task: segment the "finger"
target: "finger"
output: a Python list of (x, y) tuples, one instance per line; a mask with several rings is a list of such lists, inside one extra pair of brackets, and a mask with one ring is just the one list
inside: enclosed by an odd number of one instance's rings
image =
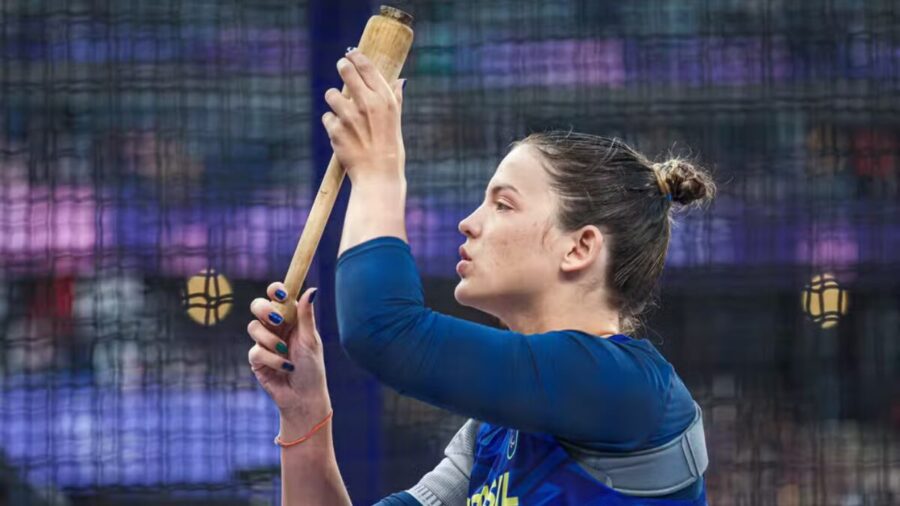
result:
[(300, 337), (308, 346), (319, 342), (319, 337), (316, 328), (314, 307), (312, 302), (316, 296), (317, 292), (317, 288), (312, 288), (306, 291), (297, 303), (297, 316), (298, 328), (300, 332)]
[(322, 117), (322, 122), (331, 141), (334, 145), (336, 143), (338, 138), (337, 133), (340, 128), (340, 121), (336, 115), (333, 112), (329, 111), (324, 113)]
[(337, 126), (337, 124), (339, 121), (337, 115), (330, 111), (328, 111), (323, 114), (322, 118), (322, 122), (326, 129), (329, 129)]
[(370, 90), (385, 98), (390, 96), (392, 91), (389, 85), (370, 59), (357, 49), (354, 49), (346, 54), (346, 58), (352, 62), (360, 76)]
[(250, 308), (251, 313), (261, 321), (270, 326), (277, 327), (283, 322), (284, 318), (272, 305), (267, 299), (257, 298), (252, 301)]
[(343, 95), (335, 88), (331, 88), (326, 91), (324, 97), (326, 102), (335, 114), (340, 118), (347, 118), (353, 115), (356, 111), (352, 101)]
[(277, 355), (271, 351), (264, 348), (258, 345), (254, 345), (248, 353), (248, 360), (252, 369), (257, 370), (261, 367), (267, 367), (273, 370), (284, 372), (292, 372), (295, 368), (294, 364)]
[(338, 72), (345, 84), (350, 97), (360, 106), (365, 103), (366, 95), (374, 93), (363, 80), (353, 63), (346, 58), (340, 58), (337, 63)]
[(280, 302), (284, 302), (287, 298), (288, 295), (287, 290), (284, 284), (280, 282), (272, 282), (267, 288), (266, 292), (269, 299), (276, 300)]
[(393, 92), (398, 104), (398, 106), (402, 108), (403, 99), (403, 95), (407, 80), (408, 79), (398, 79), (394, 84), (393, 88)]
[(284, 356), (288, 356), (289, 350), (286, 342), (281, 339), (257, 320), (253, 320), (248, 324), (247, 331), (250, 336), (258, 345), (262, 346), (271, 351), (274, 351)]

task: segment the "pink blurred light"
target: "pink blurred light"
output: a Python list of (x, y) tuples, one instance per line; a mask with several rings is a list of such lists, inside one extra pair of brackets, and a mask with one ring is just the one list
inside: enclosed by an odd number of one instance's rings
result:
[[(98, 239), (96, 226), (97, 204), (92, 187), (30, 185), (25, 181), (7, 182), (0, 190), (0, 251), (2, 258), (0, 265), (11, 263), (39, 263), (45, 268), (53, 267), (67, 273), (90, 268), (89, 258), (94, 254)], [(112, 229), (106, 229), (101, 240), (107, 244), (112, 242)]]

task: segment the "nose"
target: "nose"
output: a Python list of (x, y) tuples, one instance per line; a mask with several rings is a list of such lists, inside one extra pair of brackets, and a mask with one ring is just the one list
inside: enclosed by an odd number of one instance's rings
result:
[(477, 209), (468, 216), (459, 222), (458, 226), (458, 230), (464, 235), (469, 238), (473, 238), (477, 236), (477, 228), (475, 224), (475, 216), (477, 212)]

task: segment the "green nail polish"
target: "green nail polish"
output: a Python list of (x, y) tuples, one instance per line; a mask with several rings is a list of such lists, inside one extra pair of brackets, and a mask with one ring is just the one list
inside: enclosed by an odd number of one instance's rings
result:
[(280, 353), (282, 354), (287, 355), (288, 351), (286, 344), (282, 342), (278, 342), (276, 346), (276, 350)]

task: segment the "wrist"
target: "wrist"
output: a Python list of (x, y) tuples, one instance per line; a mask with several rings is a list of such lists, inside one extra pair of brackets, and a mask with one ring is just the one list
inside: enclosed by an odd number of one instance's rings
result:
[(286, 439), (282, 433), (294, 432), (296, 429), (289, 427), (283, 427), (279, 434), (273, 441), (284, 449), (304, 444), (315, 451), (319, 451), (318, 449), (328, 449), (332, 448), (331, 421), (333, 414), (333, 410), (326, 415), (326, 416), (303, 435), (292, 439)]
[(351, 194), (356, 202), (361, 202), (365, 203), (366, 212), (371, 218), (379, 220), (392, 217), (397, 214), (403, 214), (405, 207), (407, 188), (405, 176), (372, 175), (352, 183), (351, 188)]
[(330, 399), (326, 398), (312, 403), (307, 403), (299, 407), (280, 410), (280, 428), (278, 436), (282, 441), (292, 441), (306, 434), (327, 417), (332, 411)]
[(401, 170), (397, 171), (379, 171), (360, 169), (352, 172), (351, 185), (356, 188), (362, 188), (379, 190), (381, 191), (395, 189), (401, 189), (405, 191), (406, 187), (406, 183), (405, 171)]

